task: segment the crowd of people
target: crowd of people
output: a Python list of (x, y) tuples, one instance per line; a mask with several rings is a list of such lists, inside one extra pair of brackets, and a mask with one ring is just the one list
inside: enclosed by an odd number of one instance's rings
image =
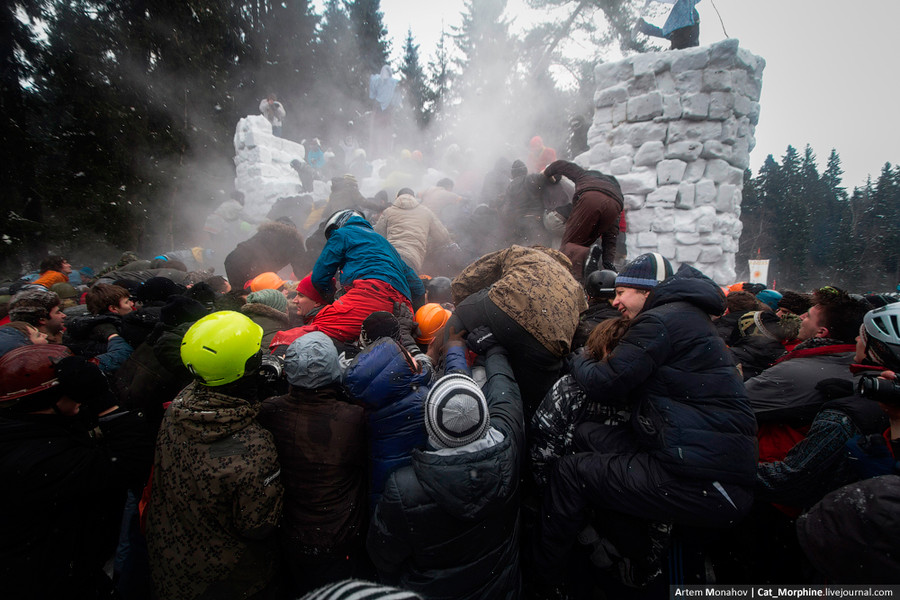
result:
[[(335, 186), (320, 219), (301, 227), (285, 215), (259, 224), (251, 237), (228, 248), (224, 277), (207, 270), (203, 248), (142, 259), (128, 251), (115, 265), (74, 268), (65, 256), (48, 256), (34, 275), (4, 285), (0, 299), (0, 531), (0, 576), (6, 598), (424, 598), (431, 599), (662, 598), (671, 583), (897, 583), (900, 579), (900, 460), (900, 301), (887, 294), (858, 295), (829, 285), (810, 291), (776, 290), (742, 281), (724, 289), (696, 269), (651, 252), (623, 261), (617, 250), (624, 201), (616, 178), (547, 156), (538, 140), (529, 161), (501, 161), (484, 182), (485, 202), (475, 208), (453, 193), (453, 180), (425, 190), (402, 187), (392, 202), (367, 203), (348, 177)], [(503, 236), (483, 236), (485, 225), (503, 230)]]

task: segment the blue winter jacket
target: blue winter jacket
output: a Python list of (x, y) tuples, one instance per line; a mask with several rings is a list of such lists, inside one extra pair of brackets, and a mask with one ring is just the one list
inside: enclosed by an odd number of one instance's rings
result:
[(433, 378), (433, 371), (429, 368), (414, 372), (398, 343), (390, 338), (381, 338), (357, 355), (344, 374), (343, 384), (352, 397), (366, 409), (370, 455), (370, 512), (374, 511), (390, 473), (400, 467), (410, 464), (413, 449), (425, 447), (427, 435), (424, 423), (423, 405)]
[(671, 471), (690, 477), (752, 486), (755, 482), (757, 457), (756, 424), (741, 377), (724, 343), (717, 334), (709, 315), (721, 314), (725, 309), (724, 296), (716, 284), (696, 269), (683, 264), (677, 274), (660, 283), (647, 298), (644, 308), (633, 321), (619, 344), (607, 358), (600, 362), (581, 356), (574, 360), (573, 375), (592, 401), (632, 408), (632, 429), (647, 451), (669, 466)]
[(390, 243), (382, 236), (374, 231), (370, 223), (361, 217), (352, 216), (345, 225), (332, 233), (314, 266), (312, 276), (312, 283), (323, 295), (327, 292), (337, 271), (341, 270), (341, 280), (348, 283), (357, 280), (375, 279), (386, 282), (411, 301), (425, 294), (424, 286), (415, 271), (405, 263)]

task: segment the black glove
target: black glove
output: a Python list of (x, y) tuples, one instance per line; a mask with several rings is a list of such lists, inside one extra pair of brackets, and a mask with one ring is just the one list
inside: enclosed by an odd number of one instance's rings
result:
[(92, 328), (91, 333), (91, 339), (99, 342), (106, 343), (109, 337), (114, 334), (119, 334), (118, 328), (113, 324), (109, 322), (102, 322)]
[(830, 378), (819, 381), (815, 387), (815, 389), (823, 394), (828, 401), (853, 395), (854, 391), (853, 382), (845, 379), (837, 378)]
[(481, 326), (476, 328), (468, 334), (466, 341), (468, 348), (477, 354), (484, 355), (488, 355), (492, 349), (499, 347), (502, 351), (502, 347), (497, 340), (495, 336), (488, 326)]

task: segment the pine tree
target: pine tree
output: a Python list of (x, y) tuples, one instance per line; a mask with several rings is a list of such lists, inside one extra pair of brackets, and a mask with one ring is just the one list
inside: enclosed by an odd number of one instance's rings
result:
[(403, 61), (400, 71), (402, 78), (402, 84), (405, 91), (405, 97), (406, 103), (414, 116), (416, 125), (420, 128), (424, 128), (428, 120), (425, 105), (427, 98), (427, 89), (424, 72), (419, 62), (419, 45), (415, 44), (411, 29), (409, 29), (405, 40)]
[(34, 65), (39, 59), (41, 48), (32, 21), (45, 18), (47, 2), (40, 0), (19, 0), (0, 3), (0, 113), (3, 117), (0, 121), (0, 187), (3, 191), (3, 207), (0, 211), (0, 267), (17, 272), (22, 262), (35, 262), (44, 253), (45, 247), (41, 236), (37, 235), (43, 218), (41, 196), (35, 193), (36, 178), (34, 172), (35, 140), (38, 136), (40, 100), (34, 93), (29, 93), (28, 85), (34, 74)]

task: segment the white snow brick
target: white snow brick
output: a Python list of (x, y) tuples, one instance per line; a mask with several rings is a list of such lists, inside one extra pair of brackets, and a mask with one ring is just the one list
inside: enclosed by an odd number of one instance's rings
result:
[(665, 147), (665, 158), (682, 160), (688, 162), (693, 161), (700, 157), (703, 148), (703, 144), (697, 141), (684, 141), (671, 144)]
[(696, 183), (695, 188), (695, 206), (703, 206), (712, 205), (716, 202), (717, 194), (716, 184), (712, 181), (708, 179), (704, 179)]
[(678, 191), (675, 203), (675, 208), (682, 209), (692, 209), (695, 205), (695, 185), (691, 183), (687, 183), (683, 182), (678, 185)]
[(655, 91), (631, 98), (627, 102), (627, 120), (632, 122), (639, 121), (647, 121), (663, 114), (663, 106), (662, 95), (659, 91)]
[(674, 159), (670, 160), (664, 160), (658, 163), (657, 168), (657, 184), (661, 186), (669, 184), (676, 184), (681, 182), (686, 168), (686, 162), (681, 160)]
[(674, 206), (678, 190), (678, 185), (666, 185), (655, 190), (647, 195), (645, 205), (646, 207), (657, 206), (662, 206), (672, 208)]
[(622, 156), (610, 161), (609, 174), (616, 176), (626, 174), (630, 172), (632, 168), (633, 162), (632, 158), (628, 156)]
[(703, 177), (707, 161), (704, 159), (698, 159), (688, 164), (683, 180), (688, 182), (695, 183)]
[[(664, 145), (662, 141), (648, 141), (640, 146), (634, 157), (634, 166), (654, 166), (665, 158), (664, 149)], [(702, 144), (699, 144), (699, 145), (702, 150)]]
[(702, 120), (706, 119), (709, 113), (710, 95), (705, 93), (696, 93), (683, 96), (682, 102), (683, 114), (684, 119)]
[(647, 169), (645, 168), (639, 171), (634, 171), (629, 174), (617, 177), (619, 183), (623, 194), (631, 194), (644, 195), (648, 194), (656, 189), (656, 180), (657, 178), (655, 169)]

